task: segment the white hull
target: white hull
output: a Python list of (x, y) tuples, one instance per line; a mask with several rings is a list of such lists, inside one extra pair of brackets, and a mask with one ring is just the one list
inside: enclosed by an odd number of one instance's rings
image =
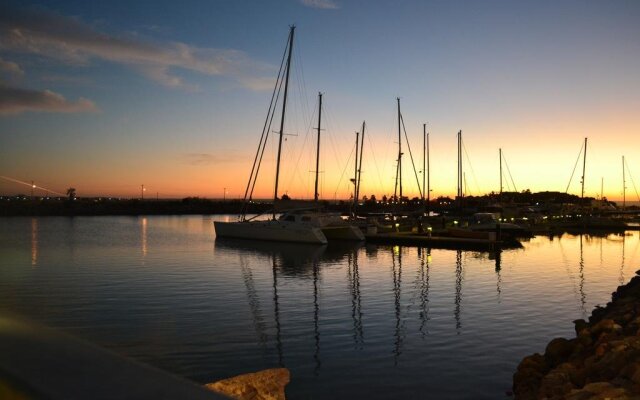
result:
[(268, 221), (234, 222), (228, 222), (214, 221), (214, 226), (217, 237), (224, 237), (261, 240), (293, 242), (304, 243), (327, 244), (327, 238), (320, 228), (314, 227), (309, 225), (276, 220), (270, 220)]
[(342, 225), (340, 226), (325, 226), (321, 228), (322, 231), (328, 240), (348, 240), (361, 241), (366, 240), (362, 232), (358, 227), (351, 225)]

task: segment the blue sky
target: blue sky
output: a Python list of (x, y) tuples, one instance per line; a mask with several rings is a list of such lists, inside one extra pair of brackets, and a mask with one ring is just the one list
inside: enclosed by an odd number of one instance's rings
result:
[[(295, 197), (311, 197), (312, 138), (317, 91), (324, 92), (326, 109), (322, 161), (322, 197), (349, 197), (349, 175), (354, 133), (365, 119), (368, 127), (363, 176), (364, 193), (387, 194), (393, 191), (397, 137), (396, 96), (401, 98), (403, 116), (415, 158), (421, 158), (422, 123), (429, 122), (434, 195), (455, 194), (455, 133), (462, 128), (467, 154), (468, 193), (477, 194), (498, 189), (498, 147), (503, 148), (518, 190), (565, 190), (584, 137), (589, 137), (587, 194), (599, 195), (601, 180), (605, 181), (605, 195), (615, 198), (621, 194), (621, 155), (626, 155), (631, 173), (640, 174), (640, 3), (633, 1), (481, 1), (286, 1), (91, 2), (87, 1), (3, 2), (0, 20), (0, 166), (0, 193), (9, 194), (26, 191), (18, 180), (60, 192), (73, 185), (80, 195), (137, 195), (141, 183), (160, 196), (179, 197), (191, 195), (221, 198), (223, 190), (238, 197), (244, 188), (290, 24), (297, 25), (289, 120), (285, 159), (284, 191)], [(403, 159), (406, 193), (418, 195), (407, 153)], [(273, 178), (271, 153), (258, 191), (269, 197)], [(575, 179), (570, 192), (578, 191)]]

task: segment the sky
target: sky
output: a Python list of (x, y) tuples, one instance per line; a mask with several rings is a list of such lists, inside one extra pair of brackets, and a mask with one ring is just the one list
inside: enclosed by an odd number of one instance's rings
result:
[[(398, 143), (397, 97), (407, 134), (402, 133), (403, 195), (420, 196), (417, 181), (422, 183), (423, 123), (429, 135), (431, 197), (455, 195), (457, 187), (457, 131), (463, 131), (465, 194), (477, 195), (500, 190), (499, 149), (503, 151), (504, 190), (559, 191), (580, 194), (583, 159), (577, 159), (587, 137), (585, 188), (586, 196), (622, 199), (624, 155), (627, 199), (635, 201), (640, 184), (640, 1), (368, 1), (364, 0), (184, 1), (1, 1), (0, 6), (0, 195), (28, 194), (33, 180), (37, 195), (65, 193), (72, 186), (79, 196), (140, 197), (143, 184), (146, 197), (179, 198), (187, 196), (241, 198), (244, 194), (291, 24), (296, 26), (279, 190), (293, 198), (313, 198), (318, 93), (323, 92), (319, 197), (329, 200), (351, 197), (356, 133), (366, 121), (360, 195), (393, 195)], [(253, 198), (273, 198), (279, 114), (273, 125)]]

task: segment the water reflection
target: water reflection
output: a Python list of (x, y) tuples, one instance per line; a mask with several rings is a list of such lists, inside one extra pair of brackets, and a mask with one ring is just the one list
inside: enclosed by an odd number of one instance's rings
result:
[[(618, 285), (623, 285), (628, 279), (625, 273), (626, 265), (630, 262), (635, 262), (636, 248), (630, 260), (626, 246), (627, 236), (634, 237), (634, 233), (628, 232), (622, 233), (591, 232), (587, 234), (581, 232), (574, 234), (567, 233), (557, 236), (557, 243), (561, 253), (562, 263), (572, 284), (577, 304), (583, 318), (587, 317), (591, 306), (590, 295), (587, 290), (587, 285), (596, 278), (588, 276), (590, 260), (595, 260), (602, 271), (614, 263), (619, 266), (616, 279)], [(563, 245), (568, 243), (576, 245), (577, 260), (573, 261)], [(588, 253), (591, 248), (597, 256), (591, 258)], [(573, 265), (577, 265), (577, 270), (573, 270)], [(619, 263), (614, 260), (619, 258)]]
[(579, 273), (579, 285), (580, 301), (583, 318), (586, 318), (587, 314), (586, 303), (586, 296), (584, 288), (585, 279), (584, 272), (584, 255), (583, 240), (583, 236), (584, 235), (580, 234), (579, 239), (580, 247), (579, 245), (580, 250)]
[(404, 337), (404, 328), (402, 323), (401, 306), (401, 291), (402, 269), (402, 248), (395, 246), (392, 249), (392, 268), (393, 284), (394, 304), (395, 316), (394, 347), (393, 353), (394, 355), (394, 366), (397, 366), (399, 357), (402, 352), (402, 344)]
[[(266, 258), (270, 260), (270, 264), (284, 275), (293, 277), (298, 276), (309, 277), (313, 277), (313, 266), (323, 255), (328, 250), (326, 245), (321, 246), (315, 245), (305, 244), (241, 240), (243, 239), (217, 238), (215, 241), (215, 251), (220, 249), (225, 250), (230, 250), (234, 253), (249, 256), (257, 256)], [(327, 256), (331, 257), (331, 251)]]
[(431, 258), (431, 249), (418, 248), (419, 267), (417, 281), (420, 293), (420, 310), (419, 314), (420, 324), (419, 330), (423, 340), (428, 332), (426, 329), (426, 325), (429, 318), (429, 270)]
[[(0, 255), (0, 300), (0, 305), (55, 326), (70, 327), (87, 338), (200, 382), (279, 365), (289, 367), (294, 378), (287, 390), (292, 398), (384, 398), (389, 392), (400, 398), (412, 398), (428, 392), (433, 398), (466, 398), (472, 386), (475, 398), (501, 398), (511, 381), (514, 367), (522, 355), (542, 350), (550, 337), (571, 335), (571, 320), (609, 300), (615, 286), (630, 279), (640, 259), (638, 233), (624, 235), (565, 235), (551, 239), (538, 236), (525, 243), (525, 249), (489, 253), (368, 245), (364, 248), (331, 245), (323, 247), (251, 242), (236, 243), (217, 240), (213, 246), (211, 224), (201, 217), (79, 218), (7, 219), (0, 220)], [(545, 321), (533, 329), (530, 321)], [(149, 269), (130, 268), (145, 263)]]
[(317, 377), (319, 374), (321, 364), (320, 357), (320, 342), (319, 319), (319, 314), (318, 291), (318, 262), (316, 261), (313, 266), (313, 285), (314, 291), (313, 295), (314, 313), (314, 331), (315, 347), (314, 358), (315, 364), (314, 373)]
[(243, 281), (246, 289), (248, 302), (252, 317), (254, 328), (259, 342), (262, 346), (266, 346), (267, 341), (266, 326), (262, 313), (259, 297), (255, 288), (252, 272), (245, 257), (241, 256), (240, 263)]
[[(447, 270), (433, 269), (432, 251), (427, 248), (392, 246), (367, 246), (363, 249), (350, 246), (309, 246), (293, 244), (259, 243), (217, 239), (215, 249), (230, 249), (235, 251), (219, 253), (239, 255), (245, 259), (240, 263), (249, 311), (247, 321), (253, 323), (258, 344), (271, 350), (274, 364), (291, 367), (295, 362), (307, 366), (307, 374), (317, 380), (328, 379), (327, 366), (336, 364), (336, 347), (347, 353), (344, 346), (353, 343), (353, 357), (372, 352), (389, 355), (382, 360), (390, 369), (412, 364), (417, 350), (415, 338), (420, 338), (424, 346), (429, 346), (430, 340), (442, 340), (440, 335), (459, 336), (453, 342), (464, 341), (463, 328), (478, 322), (463, 315), (464, 302), (484, 294), (496, 298), (500, 308), (510, 306), (503, 299), (503, 281), (507, 281), (504, 272), (508, 265), (509, 276), (525, 273), (563, 274), (564, 269), (570, 278), (568, 288), (573, 286), (576, 302), (572, 301), (570, 288), (567, 304), (578, 305), (573, 310), (583, 314), (597, 298), (587, 294), (588, 285), (596, 278), (590, 263), (598, 259), (598, 246), (613, 236), (599, 238), (583, 235), (555, 237), (553, 246), (545, 237), (533, 240), (530, 245), (552, 246), (562, 252), (562, 262), (555, 264), (541, 262), (533, 267), (512, 269), (516, 251), (496, 251), (491, 253), (435, 250), (435, 265), (444, 265), (443, 260), (450, 260)], [(475, 262), (491, 260), (489, 270), (470, 269), (474, 277), (480, 272), (486, 279), (475, 281), (464, 289), (466, 268)], [(622, 267), (615, 269), (615, 279), (624, 272), (625, 252), (622, 239), (614, 248), (622, 250)], [(377, 316), (382, 307), (387, 310), (383, 322), (372, 320), (366, 326), (364, 316)], [(265, 292), (264, 277), (257, 269), (263, 270), (269, 264), (270, 291)], [(455, 325), (442, 332), (438, 320), (450, 321), (452, 311)], [(331, 292), (338, 289), (338, 294), (323, 299), (323, 288)], [(447, 298), (432, 297), (446, 286)], [(264, 313), (268, 303), (272, 303), (273, 316)], [(401, 285), (411, 276), (411, 287)], [(531, 275), (520, 280), (535, 283)], [(531, 290), (546, 292), (545, 288), (539, 287)], [(560, 271), (549, 269), (552, 265), (557, 265)], [(600, 260), (612, 259), (600, 254)], [(380, 290), (381, 297), (371, 290)], [(451, 294), (455, 303), (451, 309)]]
[[(582, 300), (587, 298), (584, 294), (584, 283), (579, 281), (577, 289), (576, 286), (575, 279), (574, 275), (571, 270), (572, 263), (567, 256), (566, 251), (563, 245), (562, 235), (558, 237), (558, 243), (562, 258), (564, 267), (567, 275), (571, 281), (574, 295), (580, 304), (579, 308), (580, 308), (582, 313), (583, 319), (586, 312)], [(579, 273), (583, 269), (584, 265), (583, 257), (582, 242), (582, 237), (580, 234), (580, 239), (578, 269)], [(584, 279), (584, 275), (580, 278)]]
[(142, 217), (140, 224), (141, 230), (141, 249), (143, 258), (147, 256), (148, 249), (147, 246), (147, 217)]
[(502, 294), (501, 286), (502, 280), (501, 273), (502, 251), (499, 247), (495, 252), (490, 253), (489, 259), (494, 259), (495, 263), (496, 283), (496, 290), (498, 303), (502, 302), (501, 301), (501, 292)]
[(360, 282), (358, 260), (358, 252), (354, 251), (353, 253), (349, 252), (348, 254), (347, 267), (349, 287), (349, 291), (351, 296), (352, 312), (351, 314), (353, 322), (353, 336), (354, 342), (358, 348), (361, 348), (364, 341), (363, 327), (362, 322), (362, 310), (361, 303)]
[(32, 218), (31, 221), (31, 265), (36, 266), (38, 259), (38, 218)]
[(462, 327), (460, 315), (461, 308), (462, 294), (462, 283), (463, 279), (462, 272), (462, 253), (461, 249), (456, 251), (456, 256), (455, 275), (456, 279), (455, 284), (455, 297), (454, 304), (455, 302), (454, 316), (456, 323), (456, 334), (459, 335)]
[(267, 242), (250, 242), (242, 240), (217, 238), (215, 242), (215, 250), (231, 250), (240, 256), (240, 265), (254, 327), (260, 344), (265, 345), (269, 340), (258, 293), (255, 287), (252, 270), (248, 258), (254, 256), (268, 259), (270, 264), (273, 308), (273, 319), (275, 327), (275, 345), (279, 366), (285, 366), (285, 353), (284, 355), (279, 282), (281, 278), (311, 278), (313, 286), (313, 300), (314, 374), (318, 376), (321, 368), (320, 293), (320, 263), (339, 262), (346, 258), (349, 289), (351, 297), (351, 315), (353, 322), (353, 337), (356, 344), (362, 348), (364, 341), (358, 259), (358, 250), (361, 244), (340, 244), (328, 246)]
[(280, 319), (279, 306), (277, 286), (277, 266), (276, 259), (274, 256), (272, 259), (273, 287), (274, 316), (276, 327), (276, 346), (278, 357), (278, 364), (280, 367), (284, 367), (283, 356), (283, 350), (281, 336), (281, 330)]
[(621, 266), (620, 271), (619, 284), (621, 285), (624, 283), (625, 279), (624, 275), (625, 259), (625, 242), (626, 236), (624, 233), (622, 236), (622, 245)]

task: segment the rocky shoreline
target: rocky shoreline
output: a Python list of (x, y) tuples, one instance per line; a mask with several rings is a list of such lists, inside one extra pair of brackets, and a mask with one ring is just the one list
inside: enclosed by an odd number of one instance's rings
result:
[(206, 388), (235, 400), (285, 400), (285, 386), (290, 382), (290, 371), (285, 368), (273, 368), (252, 373), (248, 373), (219, 381), (205, 385)]
[(572, 339), (557, 338), (548, 343), (543, 356), (537, 353), (526, 357), (521, 361), (513, 378), (513, 393), (516, 400), (549, 399), (566, 399), (575, 400), (598, 399), (640, 399), (640, 275), (638, 270), (635, 277), (627, 284), (619, 287), (612, 295), (612, 300), (604, 307), (596, 307), (587, 321), (581, 319), (574, 321), (575, 325), (576, 337)]

